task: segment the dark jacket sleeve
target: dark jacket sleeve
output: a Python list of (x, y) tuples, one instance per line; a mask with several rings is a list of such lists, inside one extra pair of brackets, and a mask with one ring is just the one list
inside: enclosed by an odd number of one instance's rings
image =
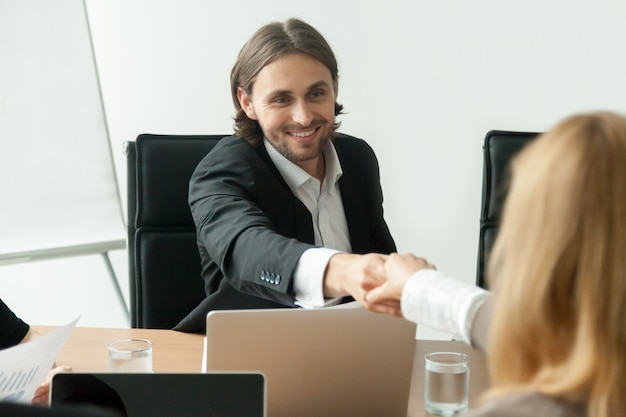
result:
[(16, 316), (0, 298), (0, 349), (3, 349), (17, 345), (27, 335), (30, 326)]
[[(205, 250), (229, 284), (238, 291), (276, 301), (287, 305), (294, 304), (293, 275), (297, 262), (304, 251), (315, 246), (296, 239), (298, 224), (302, 223), (296, 218), (290, 219), (294, 212), (307, 213), (305, 206), (293, 208), (301, 203), (297, 202), (282, 180), (259, 156), (258, 152), (240, 138), (225, 138), (200, 162), (190, 181), (189, 202), (196, 227), (199, 246)], [(209, 283), (207, 293), (216, 290), (219, 283)], [(273, 220), (280, 218), (280, 224)]]

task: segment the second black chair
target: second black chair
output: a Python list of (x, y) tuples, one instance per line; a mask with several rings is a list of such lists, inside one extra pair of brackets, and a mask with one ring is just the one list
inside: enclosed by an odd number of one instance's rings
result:
[(485, 278), (485, 273), (491, 248), (496, 238), (500, 222), (500, 215), (507, 193), (510, 174), (509, 169), (510, 160), (528, 143), (538, 135), (538, 133), (491, 130), (486, 135), (483, 147), (484, 156), (483, 165), (483, 177), (480, 222), (478, 262), (476, 284), (484, 289), (488, 286)]

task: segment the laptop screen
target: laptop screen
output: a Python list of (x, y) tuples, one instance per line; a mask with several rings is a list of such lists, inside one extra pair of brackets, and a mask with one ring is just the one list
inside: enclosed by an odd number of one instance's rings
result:
[(137, 417), (265, 417), (265, 377), (259, 373), (243, 373), (63, 373), (53, 376), (50, 395), (52, 408), (70, 404), (88, 404), (116, 410), (121, 416)]

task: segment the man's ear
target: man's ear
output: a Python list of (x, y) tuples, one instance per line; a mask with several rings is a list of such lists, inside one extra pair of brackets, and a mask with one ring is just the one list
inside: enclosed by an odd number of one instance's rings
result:
[(257, 120), (256, 114), (252, 105), (251, 96), (242, 88), (238, 86), (237, 93), (237, 97), (241, 107), (248, 117), (253, 120)]

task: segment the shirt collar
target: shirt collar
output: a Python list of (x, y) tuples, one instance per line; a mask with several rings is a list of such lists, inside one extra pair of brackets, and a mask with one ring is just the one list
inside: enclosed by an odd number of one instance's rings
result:
[[(271, 159), (290, 188), (294, 190), (298, 188), (308, 181), (314, 178), (301, 168), (286, 158), (279, 152), (275, 148), (266, 138), (263, 139), (264, 145)], [(327, 141), (322, 150), (325, 160), (325, 169), (324, 186), (328, 186), (332, 189), (343, 173), (339, 159), (335, 149), (331, 141)]]

